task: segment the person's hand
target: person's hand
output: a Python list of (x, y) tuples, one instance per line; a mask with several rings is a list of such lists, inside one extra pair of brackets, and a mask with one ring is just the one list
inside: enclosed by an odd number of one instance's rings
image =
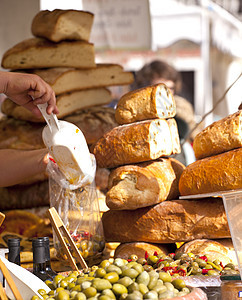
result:
[(37, 75), (33, 74), (20, 73), (10, 72), (0, 72), (0, 92), (4, 94), (17, 104), (22, 106), (29, 110), (37, 116), (40, 117), (41, 113), (38, 108), (37, 104), (47, 103), (48, 105), (46, 110), (48, 114), (52, 113), (57, 114), (59, 113), (58, 109), (56, 105), (56, 101), (55, 94), (52, 88), (43, 80)]

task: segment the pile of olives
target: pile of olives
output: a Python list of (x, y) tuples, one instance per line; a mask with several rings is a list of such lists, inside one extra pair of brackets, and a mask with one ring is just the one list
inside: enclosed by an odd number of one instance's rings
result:
[[(87, 299), (92, 300), (109, 300), (114, 299), (125, 300), (153, 299), (155, 300), (164, 299), (187, 295), (190, 291), (183, 280), (179, 278), (173, 278), (168, 272), (152, 270), (145, 270), (145, 265), (143, 265), (137, 261), (131, 259), (127, 260), (121, 258), (117, 258), (112, 262), (109, 260), (104, 260), (97, 266), (93, 266), (79, 273), (75, 271), (71, 272), (68, 276), (58, 275), (51, 281), (46, 281), (46, 284), (50, 287), (51, 291), (47, 293), (43, 290), (38, 291), (41, 296), (45, 299), (54, 300), (66, 300), (70, 299), (77, 300), (83, 300)], [(41, 299), (37, 296), (33, 296), (32, 300)]]
[[(46, 284), (50, 287), (51, 291), (47, 293), (43, 290), (39, 290), (39, 294), (45, 299), (54, 300), (109, 300), (113, 299), (126, 300), (155, 299), (153, 300), (164, 299), (170, 299), (174, 297), (185, 296), (191, 292), (182, 278), (182, 276), (204, 275), (207, 276), (218, 276), (222, 274), (238, 274), (233, 264), (229, 264), (224, 267), (221, 262), (215, 260), (211, 262), (207, 256), (200, 256), (189, 253), (181, 253), (177, 254), (171, 253), (167, 255), (154, 253), (154, 255), (138, 258), (137, 255), (131, 255), (127, 260), (120, 258), (116, 258), (113, 260), (104, 260), (98, 265), (93, 266), (80, 272), (74, 271), (65, 276), (60, 274), (56, 276), (53, 281), (46, 280)], [(36, 300), (41, 299), (37, 296), (33, 296), (31, 300)]]

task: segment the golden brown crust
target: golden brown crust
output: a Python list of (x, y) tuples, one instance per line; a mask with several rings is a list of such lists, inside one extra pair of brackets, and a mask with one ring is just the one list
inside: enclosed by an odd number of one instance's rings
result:
[(242, 110), (235, 113), (212, 124), (207, 127), (195, 137), (193, 145), (195, 155), (197, 159), (201, 159), (207, 157), (218, 154), (237, 148), (242, 147)]
[(231, 237), (223, 204), (222, 199), (212, 199), (186, 200), (181, 200), (165, 201), (157, 205), (145, 208), (141, 208), (136, 210), (121, 210), (123, 211), (110, 210), (104, 213), (102, 217), (105, 239), (109, 242), (135, 242), (140, 241), (154, 243), (170, 243), (186, 241), (190, 241), (194, 239), (209, 238), (207, 239), (224, 238)]
[(180, 178), (179, 185), (179, 190), (181, 195), (190, 195), (208, 193), (221, 191), (226, 190), (238, 189), (242, 188), (242, 148), (237, 149), (233, 150), (227, 152), (210, 157), (205, 158), (194, 162), (186, 167), (182, 174)]
[(116, 110), (115, 115), (116, 121), (120, 124), (126, 124), (144, 120), (151, 119), (155, 119), (159, 117), (157, 110), (158, 110), (156, 103), (156, 97), (157, 99), (156, 93), (158, 88), (162, 87), (165, 94), (169, 95), (173, 102), (172, 106), (174, 107), (173, 113), (170, 114), (169, 117), (174, 117), (175, 113), (175, 102), (168, 88), (163, 84), (156, 84), (158, 85), (149, 86), (132, 91), (128, 92), (119, 99)]
[(140, 258), (145, 258), (146, 252), (148, 256), (153, 255), (156, 251), (158, 255), (159, 254), (163, 254), (167, 255), (171, 251), (168, 251), (172, 248), (169, 244), (165, 245), (148, 243), (140, 242), (135, 242), (131, 243), (121, 243), (115, 250), (114, 254), (114, 258), (120, 258), (127, 259), (133, 254), (137, 255)]
[(109, 176), (109, 180), (108, 191), (106, 195), (106, 200), (107, 206), (111, 209), (120, 210), (131, 209), (135, 209), (152, 205), (159, 203), (168, 199), (175, 199), (179, 196), (178, 183), (181, 174), (185, 168), (185, 166), (175, 159), (167, 158), (161, 158), (155, 161), (146, 162), (135, 165), (130, 165), (122, 166), (112, 170)]
[[(32, 34), (38, 37), (43, 37), (48, 39), (54, 42), (58, 42), (65, 39), (80, 40), (84, 40), (88, 41), (91, 30), (91, 27), (93, 23), (94, 15), (93, 13), (85, 11), (80, 11), (71, 9), (67, 10), (56, 9), (52, 11), (46, 10), (41, 11), (33, 18), (31, 26), (31, 30)], [(66, 16), (67, 20), (75, 18), (76, 19), (76, 25), (74, 19), (72, 23), (73, 29), (69, 34), (63, 35), (64, 32), (61, 30), (62, 35), (58, 36), (58, 22), (62, 16)], [(78, 27), (81, 23), (85, 34), (79, 32)], [(85, 22), (82, 23), (82, 19), (85, 19)]]
[[(150, 120), (137, 122), (125, 125), (117, 126), (105, 134), (102, 138), (98, 140), (94, 147), (93, 152), (96, 158), (97, 164), (100, 167), (112, 168), (120, 165), (136, 163), (156, 159), (159, 157), (172, 154), (172, 146), (170, 130), (166, 120), (154, 119), (156, 120)], [(152, 148), (151, 145), (156, 140), (157, 143), (157, 135), (159, 131), (164, 130), (166, 135), (166, 142), (160, 144)], [(151, 135), (150, 132), (151, 128), (156, 128), (156, 132), (155, 136)]]

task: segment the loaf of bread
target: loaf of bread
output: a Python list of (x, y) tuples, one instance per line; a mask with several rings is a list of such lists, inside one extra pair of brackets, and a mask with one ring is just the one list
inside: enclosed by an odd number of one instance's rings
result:
[(54, 42), (59, 42), (63, 40), (80, 40), (89, 41), (91, 31), (93, 23), (94, 18), (94, 14), (86, 11), (76, 10), (71, 9), (67, 10), (56, 9), (52, 11), (46, 10), (41, 11), (32, 19), (31, 30), (32, 34), (37, 37), (42, 37)]
[(215, 261), (213, 260), (217, 259), (222, 262), (224, 266), (227, 264), (232, 262), (232, 263), (236, 265), (238, 264), (236, 259), (235, 252), (231, 239), (212, 240), (206, 239), (195, 239), (195, 240), (188, 242), (184, 243), (181, 247), (176, 250), (176, 254), (179, 253), (192, 253), (198, 255), (207, 255), (210, 261)]
[(150, 86), (135, 90), (129, 92), (122, 96), (118, 102), (115, 114), (116, 119), (119, 124), (124, 124), (131, 123), (143, 120), (161, 118), (167, 118), (174, 117), (176, 113), (176, 108), (174, 99), (172, 94), (168, 88), (163, 84), (158, 84), (156, 85)]
[(154, 206), (132, 210), (110, 210), (102, 214), (103, 229), (106, 241), (111, 242), (136, 242), (140, 241), (152, 243), (172, 243), (204, 238), (211, 239), (226, 238), (230, 238), (230, 233), (222, 199), (218, 198), (207, 198), (196, 200), (179, 200), (165, 201)]
[(118, 125), (115, 120), (115, 110), (111, 107), (96, 105), (98, 106), (93, 106), (82, 110), (64, 118), (67, 121), (73, 123), (80, 128), (84, 135), (88, 145), (90, 146), (94, 144), (106, 133)]
[(108, 191), (106, 195), (106, 204), (111, 209), (118, 210), (135, 209), (153, 205), (169, 199), (177, 199), (179, 195), (178, 185), (180, 176), (185, 168), (183, 164), (176, 160), (171, 158), (161, 158), (154, 161), (140, 163), (135, 165), (125, 165), (112, 170), (109, 177)]
[(239, 111), (211, 124), (207, 127), (195, 137), (193, 145), (195, 155), (197, 159), (201, 159), (207, 157), (218, 154), (237, 148), (242, 147), (242, 110)]
[(172, 142), (172, 149), (173, 154), (176, 154), (181, 153), (181, 148), (179, 135), (177, 123), (175, 119), (174, 118), (170, 118), (166, 120), (169, 126), (171, 134)]
[(94, 44), (83, 41), (63, 41), (59, 43), (54, 43), (42, 38), (29, 38), (17, 44), (5, 52), (2, 58), (2, 67), (6, 69), (28, 69), (41, 68), (62, 67), (85, 68), (90, 68), (95, 67), (95, 61)]
[(130, 259), (129, 258), (130, 256), (134, 254), (138, 256), (138, 258), (145, 258), (146, 253), (148, 256), (153, 255), (154, 255), (154, 253), (167, 255), (172, 252), (174, 252), (171, 250), (173, 244), (166, 244), (164, 245), (160, 244), (156, 244), (141, 242), (134, 242), (130, 243), (121, 243), (115, 250), (114, 254), (114, 258)]
[[(77, 111), (91, 106), (107, 104), (111, 102), (111, 93), (108, 89), (104, 88), (97, 88), (95, 89), (90, 89), (78, 91), (74, 91), (70, 93), (62, 94), (56, 97), (56, 101), (59, 111), (58, 118), (63, 118), (76, 112)], [(2, 113), (20, 120), (24, 120), (34, 122), (45, 122), (44, 118), (42, 117), (39, 118), (34, 115), (28, 110), (24, 107), (16, 104), (7, 98), (3, 102), (1, 107)]]
[[(5, 116), (0, 119), (0, 149), (10, 149), (31, 150), (38, 149), (46, 147), (45, 146), (42, 139), (42, 131), (46, 123), (34, 123), (22, 120), (15, 118)], [(80, 128), (84, 135), (87, 142), (89, 146), (93, 144), (99, 139), (108, 131), (117, 126), (114, 114), (115, 114), (114, 109), (110, 107), (100, 106), (96, 106), (88, 108), (79, 111), (72, 115), (68, 116), (63, 119), (74, 124)], [(9, 101), (10, 106), (14, 102)]]
[(39, 69), (29, 70), (27, 71), (38, 75), (52, 87), (56, 95), (77, 90), (81, 90), (90, 88), (103, 87), (115, 85), (127, 85), (132, 83), (134, 79), (132, 72), (124, 72), (122, 66), (115, 64), (96, 64), (98, 66), (87, 69), (63, 68), (57, 68)]
[(174, 154), (171, 133), (169, 126), (166, 120), (162, 119), (155, 119), (153, 120), (147, 120), (124, 125), (117, 126), (107, 133), (100, 139), (97, 142), (94, 147), (93, 152), (96, 158), (97, 164), (100, 167), (112, 168), (121, 165), (153, 160), (163, 156)]
[(229, 190), (238, 189), (242, 189), (242, 147), (237, 149), (233, 150), (220, 154), (202, 159), (188, 165), (181, 175), (179, 183), (179, 190), (181, 195), (191, 195), (207, 193)]

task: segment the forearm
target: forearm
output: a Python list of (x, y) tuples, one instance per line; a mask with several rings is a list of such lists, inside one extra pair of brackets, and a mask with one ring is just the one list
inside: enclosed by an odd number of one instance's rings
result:
[(31, 150), (27, 151), (23, 150), (17, 150), (7, 149), (5, 150), (0, 150), (0, 187), (5, 187), (21, 183), (26, 179), (30, 177), (45, 171), (48, 161), (48, 149)]

